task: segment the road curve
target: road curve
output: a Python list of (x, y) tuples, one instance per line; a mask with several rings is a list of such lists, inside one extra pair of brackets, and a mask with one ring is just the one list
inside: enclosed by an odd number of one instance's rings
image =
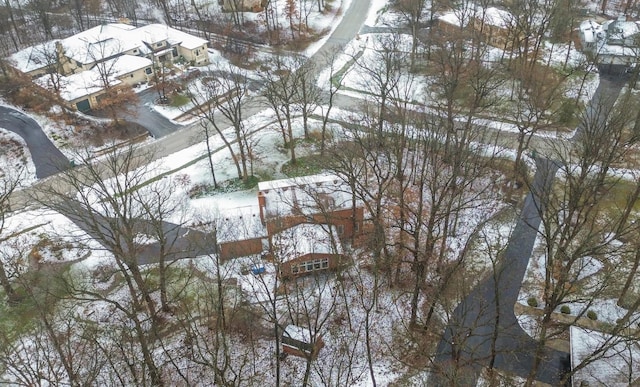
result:
[(36, 170), (36, 176), (40, 179), (51, 176), (62, 170), (67, 169), (70, 165), (69, 160), (54, 145), (45, 134), (39, 124), (26, 114), (16, 109), (5, 106), (0, 106), (0, 128), (8, 130), (17, 134), (24, 139), (31, 154)]
[[(345, 12), (340, 23), (335, 29), (322, 47), (309, 58), (309, 62), (315, 64), (322, 64), (333, 54), (343, 49), (348, 42), (357, 37), (367, 18), (371, 2), (370, 0), (351, 0), (350, 6)], [(318, 68), (319, 72), (324, 68)]]

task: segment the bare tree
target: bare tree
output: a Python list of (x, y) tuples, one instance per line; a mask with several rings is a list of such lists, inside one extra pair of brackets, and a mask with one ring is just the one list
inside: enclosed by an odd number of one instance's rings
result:
[(342, 86), (342, 82), (333, 78), (336, 77), (338, 70), (336, 63), (337, 53), (332, 53), (327, 58), (327, 62), (324, 67), (329, 70), (328, 77), (328, 85), (325, 85), (324, 88), (328, 87), (328, 90), (323, 90), (328, 94), (321, 105), (320, 109), (322, 120), (321, 128), (320, 151), (320, 155), (324, 157), (326, 150), (326, 145), (328, 138), (328, 124), (331, 117), (331, 112), (334, 106), (335, 98)]
[(38, 21), (37, 26), (42, 29), (42, 33), (44, 37), (44, 40), (50, 40), (54, 38), (53, 33), (53, 24), (51, 19), (51, 15), (53, 8), (56, 4), (51, 0), (32, 0), (26, 4), (27, 10), (31, 12)]
[(108, 110), (116, 125), (120, 125), (119, 117), (125, 114), (134, 114), (132, 109), (138, 99), (137, 95), (133, 91), (130, 86), (125, 86), (116, 78), (118, 69), (119, 55), (122, 47), (110, 45), (107, 40), (98, 42), (87, 42), (86, 51), (88, 56), (95, 64), (94, 69), (97, 75), (97, 79), (92, 80), (103, 89), (102, 93), (96, 97), (99, 107)]
[[(227, 75), (220, 77), (210, 76), (203, 78), (200, 87), (194, 85), (190, 90), (191, 98), (196, 107), (193, 114), (203, 119), (202, 126), (211, 125), (219, 135), (227, 147), (236, 166), (238, 178), (247, 181), (249, 175), (247, 166), (248, 160), (248, 142), (247, 131), (244, 125), (243, 111), (249, 92), (249, 81), (245, 71), (229, 67)], [(226, 128), (221, 125), (231, 123), (235, 139), (230, 140), (224, 132)], [(205, 127), (205, 135), (209, 138), (208, 129)]]
[(291, 64), (286, 62), (286, 57), (278, 55), (271, 64), (273, 68), (271, 71), (262, 73), (262, 79), (265, 85), (264, 95), (270, 108), (274, 111), (283, 139), (283, 145), (290, 150), (291, 155), (290, 164), (296, 164), (296, 147), (293, 129), (294, 114), (297, 113), (295, 105), (298, 100), (298, 90), (296, 89), (299, 85), (298, 76), (295, 69)]
[(105, 302), (133, 324), (132, 337), (138, 345), (138, 350), (143, 356), (142, 360), (151, 384), (163, 384), (161, 371), (153, 355), (153, 342), (158, 333), (159, 325), (159, 315), (153, 293), (157, 288), (147, 279), (147, 275), (139, 265), (140, 256), (149, 249), (146, 240), (150, 237), (156, 237), (161, 262), (177, 252), (171, 247), (180, 234), (175, 225), (166, 223), (167, 218), (177, 208), (165, 193), (167, 187), (157, 186), (153, 189), (144, 190), (149, 166), (149, 155), (130, 148), (123, 151), (116, 150), (109, 154), (98, 164), (92, 164), (87, 154), (76, 157), (86, 166), (62, 172), (60, 185), (45, 188), (35, 199), (39, 203), (66, 216), (74, 222), (92, 238), (96, 240), (113, 255), (115, 267), (112, 275), (117, 273), (122, 276), (129, 298), (126, 302), (106, 296), (84, 283), (69, 283), (69, 291), (75, 299), (88, 302), (99, 301)]
[[(20, 35), (17, 24), (15, 15), (13, 10), (13, 6), (9, 0), (4, 0), (4, 10), (10, 21), (10, 25), (6, 25), (3, 23), (4, 28), (0, 28), (0, 31), (9, 35), (11, 41), (15, 49), (18, 50), (21, 44)], [(4, 15), (4, 12), (1, 13)]]
[[(4, 243), (11, 238), (11, 235), (5, 235), (4, 231), (6, 218), (11, 209), (10, 204), (10, 196), (19, 189), (23, 173), (22, 169), (16, 170), (8, 170), (0, 175), (0, 243)], [(10, 280), (4, 265), (6, 260), (0, 258), (0, 282), (9, 303), (17, 301), (18, 296)]]
[[(585, 260), (615, 254), (619, 248), (613, 241), (615, 234), (610, 231), (620, 229), (618, 215), (608, 213), (604, 199), (620, 181), (610, 176), (611, 168), (624, 157), (625, 149), (624, 145), (627, 135), (625, 129), (630, 124), (629, 107), (624, 103), (612, 108), (612, 103), (602, 100), (593, 103), (583, 115), (573, 149), (569, 150), (562, 145), (555, 145), (554, 156), (558, 161), (561, 175), (557, 180), (556, 186), (544, 193), (548, 198), (540, 207), (541, 226), (540, 235), (544, 245), (545, 273), (542, 283), (543, 315), (541, 321), (533, 367), (527, 381), (529, 385), (533, 382), (545, 345), (549, 339), (561, 334), (565, 329), (553, 326), (553, 312), (561, 305), (572, 300), (582, 300), (585, 306), (576, 315), (580, 318), (611, 283), (613, 277), (600, 278), (597, 285), (588, 287), (579, 293), (573, 284), (579, 282), (585, 267)], [(539, 189), (532, 186), (532, 190)]]

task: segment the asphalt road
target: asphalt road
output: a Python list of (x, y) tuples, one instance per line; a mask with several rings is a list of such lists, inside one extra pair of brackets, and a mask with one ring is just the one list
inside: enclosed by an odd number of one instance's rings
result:
[(25, 141), (30, 152), (36, 169), (36, 176), (40, 179), (51, 176), (62, 170), (69, 168), (70, 162), (55, 146), (44, 133), (42, 129), (38, 123), (27, 115), (15, 109), (3, 106), (0, 106), (0, 127), (15, 133), (22, 137)]
[[(308, 61), (318, 64), (315, 71), (319, 74), (327, 57), (338, 51), (358, 34), (367, 17), (370, 4), (370, 0), (352, 0), (350, 6), (346, 11), (340, 23), (325, 43)], [(164, 157), (201, 142), (203, 138), (203, 128), (198, 122), (184, 127), (178, 131), (160, 138), (149, 145), (153, 150), (153, 154), (156, 159)], [(256, 96), (249, 99), (243, 108), (243, 117), (249, 117), (258, 113), (266, 108), (266, 102), (262, 96)], [(218, 123), (222, 127), (232, 126), (221, 115)]]

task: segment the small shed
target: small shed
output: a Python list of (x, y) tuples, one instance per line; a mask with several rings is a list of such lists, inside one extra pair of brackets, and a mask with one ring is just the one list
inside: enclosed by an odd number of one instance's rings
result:
[(282, 347), (282, 351), (287, 354), (300, 357), (307, 359), (315, 360), (320, 350), (325, 346), (321, 336), (316, 337), (315, 340), (309, 330), (295, 325), (288, 325), (284, 330), (281, 339)]

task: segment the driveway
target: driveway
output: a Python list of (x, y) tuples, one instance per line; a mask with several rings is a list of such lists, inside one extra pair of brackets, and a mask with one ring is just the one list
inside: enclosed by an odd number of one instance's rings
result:
[(24, 139), (31, 154), (36, 170), (36, 176), (40, 179), (51, 176), (70, 167), (70, 162), (54, 145), (45, 134), (39, 124), (27, 115), (15, 109), (4, 106), (0, 106), (0, 127), (15, 133)]
[[(514, 307), (532, 251), (541, 219), (539, 214), (546, 198), (538, 196), (537, 192), (548, 192), (545, 188), (550, 186), (558, 167), (551, 161), (544, 159), (536, 159), (537, 169), (531, 193), (527, 196), (522, 213), (516, 225), (504, 255), (502, 263), (496, 274), (478, 285), (456, 308), (438, 346), (435, 364), (445, 373), (458, 367), (463, 371), (464, 376), (462, 380), (457, 376), (457, 385), (475, 386), (481, 367), (489, 364), (492, 353), (492, 339), (496, 337), (494, 368), (527, 377), (531, 369), (537, 343), (520, 326), (514, 314)], [(555, 386), (559, 383), (568, 354), (559, 351), (547, 350), (542, 363), (539, 367), (536, 379)], [(448, 385), (447, 380), (439, 380), (436, 385)]]
[[(150, 88), (137, 94), (139, 100), (135, 106), (130, 107), (126, 113), (120, 111), (119, 119), (131, 123), (139, 125), (148, 131), (150, 135), (157, 139), (161, 138), (178, 131), (184, 127), (173, 122), (154, 110), (151, 106), (158, 97), (158, 92)], [(97, 117), (104, 118), (110, 118), (110, 112), (101, 110), (90, 110), (87, 114)]]
[[(541, 220), (539, 215), (544, 209), (546, 197), (538, 194), (548, 192), (546, 188), (551, 186), (559, 165), (545, 158), (536, 158), (537, 169), (531, 192), (526, 198), (521, 215), (511, 236), (500, 266), (494, 275), (478, 285), (456, 308), (437, 347), (435, 365), (442, 372), (435, 379), (436, 386), (452, 384), (441, 375), (455, 377), (456, 385), (475, 386), (482, 367), (488, 366), (494, 357), (494, 368), (527, 378), (533, 365), (537, 342), (522, 330), (515, 316), (514, 308), (531, 254)], [(612, 106), (626, 81), (625, 77), (602, 75), (599, 86), (586, 109), (588, 118), (600, 120), (604, 117), (595, 115), (599, 112), (605, 112)], [(568, 353), (546, 348), (534, 379), (555, 386), (559, 385), (564, 372), (570, 370), (570, 358)], [(580, 136), (583, 130), (579, 126), (572, 141)]]
[[(118, 234), (117, 229), (121, 226), (122, 220), (101, 215), (96, 211), (89, 210), (81, 204), (72, 200), (59, 203), (57, 209), (66, 215), (71, 221), (97, 241), (107, 250), (115, 254), (112, 247), (117, 246), (122, 249), (120, 259), (125, 259), (127, 255), (136, 255), (137, 265), (145, 265), (159, 262), (163, 254), (166, 262), (208, 255), (217, 254), (217, 246), (212, 234), (193, 229), (187, 228), (168, 222), (162, 222), (162, 234), (165, 239), (164, 247), (158, 242), (136, 245), (134, 252), (126, 252), (127, 244), (123, 239), (126, 235)], [(147, 219), (129, 219), (130, 224), (134, 224), (135, 233), (150, 236), (156, 235), (155, 225)]]
[(135, 109), (136, 114), (132, 116), (124, 117), (129, 121), (136, 123), (146, 128), (153, 137), (157, 139), (164, 137), (181, 129), (184, 126), (174, 123), (156, 111), (151, 107), (158, 98), (158, 92), (152, 89), (148, 89), (139, 93), (138, 92), (139, 102)]

